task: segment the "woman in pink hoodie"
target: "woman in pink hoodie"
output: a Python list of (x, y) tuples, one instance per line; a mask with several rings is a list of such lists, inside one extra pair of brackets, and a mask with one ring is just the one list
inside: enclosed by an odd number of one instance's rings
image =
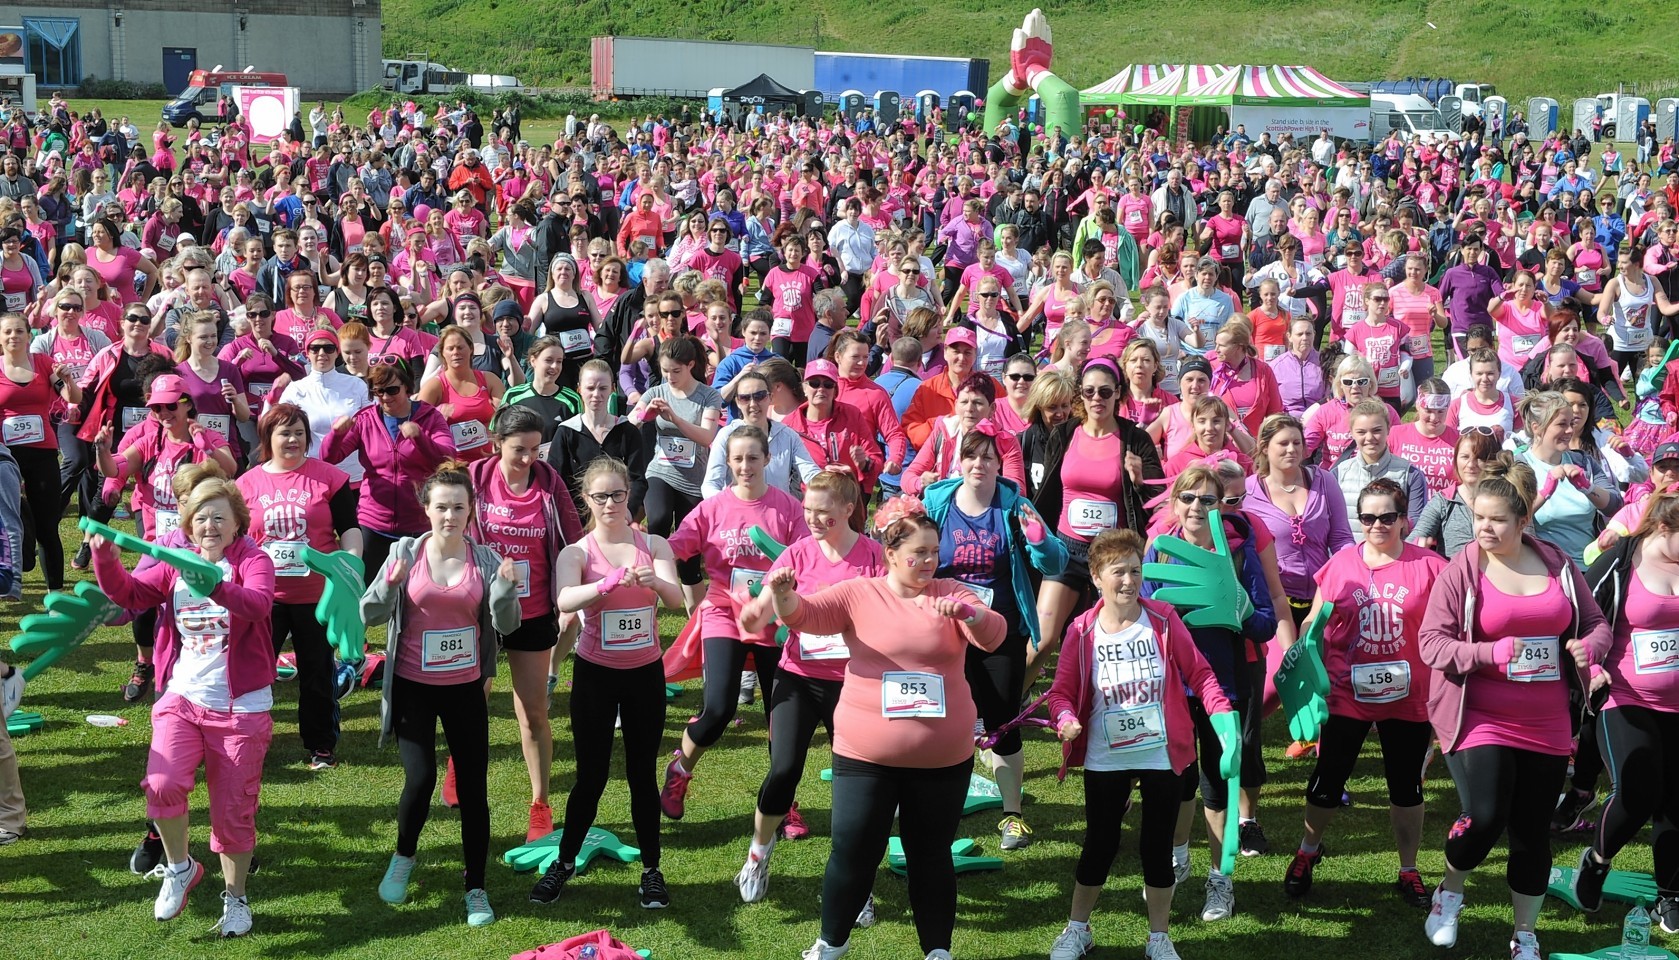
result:
[(1089, 547), (1089, 568), (1101, 593), (1096, 605), (1069, 625), (1047, 706), (1063, 745), (1062, 779), (1070, 766), (1083, 765), (1087, 826), (1076, 873), (1070, 920), (1051, 948), (1053, 960), (1076, 960), (1092, 948), (1089, 918), (1120, 846), (1120, 812), (1128, 807), (1133, 780), (1139, 781), (1144, 813), (1139, 838), (1150, 932), (1145, 951), (1146, 958), (1177, 957), (1166, 930), (1176, 882), (1172, 846), (1184, 778), (1196, 759), (1196, 733), (1187, 702), (1186, 683), (1194, 688), (1211, 715), (1233, 710), (1185, 625), (1170, 604), (1140, 598), (1145, 541), (1137, 531), (1122, 529), (1100, 533)]
[(1529, 533), (1537, 485), (1531, 471), (1518, 464), (1508, 477), (1486, 477), (1478, 483), (1473, 503), (1476, 537), (1450, 563), (1434, 583), (1418, 641), (1423, 661), (1432, 671), (1428, 715), (1465, 808), (1447, 835), (1445, 877), (1434, 893), (1425, 931), (1435, 946), (1454, 946), (1467, 875), (1487, 857), (1500, 834), (1508, 834), (1507, 876), (1514, 909), (1512, 960), (1541, 960), (1535, 929), (1551, 866), (1549, 827), (1556, 796), (1561, 792), (1572, 747), (1570, 692), (1589, 704), (1587, 667), (1603, 660), (1613, 637), (1581, 573), (1561, 550)]

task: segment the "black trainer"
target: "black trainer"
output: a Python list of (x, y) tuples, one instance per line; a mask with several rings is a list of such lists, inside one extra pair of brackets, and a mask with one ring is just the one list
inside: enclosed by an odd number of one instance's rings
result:
[(1309, 854), (1297, 850), (1285, 874), (1283, 888), (1285, 895), (1291, 898), (1299, 898), (1305, 896), (1311, 889), (1315, 867), (1324, 857), (1324, 851), (1321, 846), (1316, 852)]
[(334, 753), (330, 751), (313, 751), (308, 760), (308, 765), (311, 770), (316, 771), (331, 769), (337, 766), (338, 761)]
[(1581, 829), (1580, 822), (1583, 816), (1596, 806), (1596, 795), (1592, 792), (1569, 787), (1558, 801), (1551, 822), (1551, 831), (1558, 833), (1568, 833)]
[(131, 854), (130, 869), (132, 873), (143, 876), (151, 873), (163, 860), (164, 850), (160, 835), (152, 825), (148, 823), (148, 829), (144, 837)]
[(141, 700), (151, 688), (155, 675), (155, 666), (149, 662), (137, 662), (132, 675), (122, 688), (122, 696), (125, 702), (134, 703)]
[(1661, 896), (1657, 901), (1651, 912), (1663, 931), (1669, 934), (1679, 934), (1679, 900), (1671, 897)]
[(1589, 845), (1581, 852), (1580, 861), (1572, 879), (1570, 891), (1582, 910), (1589, 913), (1595, 913), (1602, 907), (1604, 883), (1611, 868), (1608, 863), (1599, 863), (1591, 854), (1593, 848)]
[(1241, 821), (1239, 828), (1239, 846), (1241, 856), (1248, 857), (1268, 854), (1270, 850), (1268, 841), (1260, 825), (1257, 820)]
[(83, 541), (74, 556), (71, 563), (72, 568), (76, 570), (85, 570), (89, 567), (91, 560), (91, 547), (89, 541)]
[(529, 899), (532, 903), (549, 904), (558, 899), (566, 885), (576, 872), (575, 864), (563, 867), (557, 857), (530, 891)]
[(1405, 870), (1399, 872), (1394, 888), (1407, 904), (1414, 907), (1429, 907), (1432, 903), (1432, 891), (1423, 881), (1418, 870)]
[(670, 905), (670, 898), (662, 872), (654, 867), (643, 871), (638, 892), (643, 909), (662, 909)]

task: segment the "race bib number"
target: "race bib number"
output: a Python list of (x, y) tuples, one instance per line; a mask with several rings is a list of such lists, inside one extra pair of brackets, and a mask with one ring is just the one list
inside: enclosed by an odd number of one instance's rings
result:
[(309, 572), (303, 560), (302, 550), (305, 545), (304, 541), (271, 540), (263, 543), (263, 549), (272, 558), (276, 576), (295, 577), (307, 576)]
[(649, 606), (637, 609), (618, 609), (605, 611), (602, 615), (601, 628), (601, 647), (606, 650), (628, 651), (645, 649), (657, 645), (657, 623), (655, 607)]
[(1045, 473), (1045, 466), (1041, 463), (1034, 463), (1030, 465), (1031, 478), (1034, 487), (1039, 487), (1043, 484)]
[(1305, 255), (1305, 262), (1309, 269), (1315, 269), (1321, 266), (1325, 259), (1325, 255), (1321, 253), (1314, 253)]
[(530, 562), (526, 560), (514, 560), (516, 596), (522, 599), (530, 597)]
[(1106, 500), (1076, 498), (1069, 503), (1067, 510), (1067, 521), (1071, 532), (1077, 535), (1090, 538), (1117, 526), (1118, 520), (1118, 508), (1116, 503)]
[(1518, 357), (1525, 358), (1532, 352), (1542, 338), (1541, 334), (1518, 334), (1511, 337), (1512, 350)]
[(232, 418), (230, 414), (217, 414), (199, 413), (196, 420), (204, 429), (218, 433), (225, 439), (231, 435), (231, 428)]
[(1679, 671), (1679, 630), (1646, 630), (1632, 632), (1630, 638), (1634, 654), (1635, 670), (1638, 675), (1651, 675)]
[(121, 413), (121, 426), (124, 433), (146, 419), (148, 412), (147, 408), (141, 407), (124, 407)]
[(1134, 707), (1109, 709), (1102, 713), (1103, 735), (1110, 750), (1121, 753), (1137, 752), (1158, 749), (1166, 744), (1164, 713), (1161, 704), (1153, 703)]
[(1556, 637), (1515, 638), (1514, 654), (1506, 669), (1508, 679), (1519, 682), (1536, 682), (1555, 681), (1560, 679), (1560, 640)]
[(1591, 287), (1596, 285), (1598, 280), (1598, 271), (1594, 269), (1588, 269), (1582, 268), (1577, 271), (1576, 278), (1576, 282), (1582, 286), (1587, 287)]
[(946, 715), (944, 678), (938, 674), (909, 671), (889, 671), (881, 674), (882, 715), (888, 719), (920, 717), (927, 718), (942, 718)]
[(1342, 323), (1343, 327), (1349, 327), (1363, 322), (1367, 315), (1367, 311), (1363, 309), (1359, 308), (1346, 307), (1343, 312), (1342, 319)]
[(4, 295), (4, 304), (6, 312), (19, 313), (26, 309), (28, 296), (27, 293), (20, 293), (6, 292)]
[(737, 596), (754, 596), (756, 591), (761, 585), (766, 575), (766, 571), (761, 571), (742, 569), (733, 569), (730, 576), (730, 594)]
[(475, 627), (468, 626), (454, 629), (424, 631), (422, 635), (422, 670), (428, 672), (442, 672), (475, 667), (478, 661), (478, 653)]
[(771, 334), (772, 338), (785, 338), (792, 337), (794, 322), (791, 317), (774, 317), (771, 326)]
[(975, 584), (965, 581), (959, 581), (965, 587), (974, 593), (981, 603), (988, 608), (993, 607), (994, 592), (994, 588)]
[(1407, 661), (1354, 664), (1351, 669), (1352, 688), (1356, 702), (1377, 704), (1394, 702), (1405, 699), (1409, 695), (1411, 674), (1410, 665)]
[(180, 517), (178, 511), (168, 510), (156, 510), (154, 516), (155, 538), (160, 539), (170, 533), (180, 529)]
[(1263, 357), (1265, 361), (1269, 362), (1281, 356), (1286, 350), (1285, 345), (1277, 344), (1265, 344), (1263, 347)]
[(659, 461), (677, 469), (692, 469), (696, 465), (698, 445), (693, 441), (684, 437), (662, 436), (658, 440), (658, 457)]
[(39, 415), (30, 414), (7, 417), (0, 421), (0, 440), (9, 446), (34, 444), (44, 441), (46, 437), (45, 418)]
[(1412, 357), (1419, 357), (1432, 356), (1432, 348), (1429, 334), (1412, 334), (1407, 339), (1407, 346)]
[(1145, 222), (1143, 212), (1137, 209), (1129, 209), (1126, 214), (1125, 224), (1129, 227), (1132, 226), (1140, 226)]
[(167, 234), (159, 234), (156, 245), (158, 249), (165, 252), (173, 250), (177, 241), (177, 237)]
[(651, 235), (640, 235), (637, 239), (642, 243), (649, 248), (656, 248), (658, 244), (658, 239)]
[(1220, 246), (1220, 251), (1221, 259), (1228, 260), (1234, 260), (1239, 258), (1240, 254), (1240, 245), (1236, 243), (1225, 243)]
[(814, 661), (829, 660), (841, 660), (849, 658), (849, 650), (842, 634), (820, 635), (802, 633), (798, 634), (798, 649), (801, 659)]
[(570, 354), (592, 349), (591, 337), (588, 328), (575, 329), (560, 331), (558, 335), (563, 352)]
[(273, 391), (275, 385), (271, 382), (253, 382), (248, 385), (248, 390), (251, 395), (259, 399), (263, 398)]
[(551, 441), (539, 445), (537, 453), (537, 460), (545, 462), (548, 460), (548, 456), (551, 445)]
[(1173, 355), (1171, 356), (1162, 356), (1160, 360), (1160, 367), (1164, 379), (1175, 378), (1178, 373), (1180, 357)]
[(486, 445), (489, 441), (487, 428), (482, 422), (472, 420), (451, 424), (450, 428), (457, 450), (462, 452), (476, 449)]

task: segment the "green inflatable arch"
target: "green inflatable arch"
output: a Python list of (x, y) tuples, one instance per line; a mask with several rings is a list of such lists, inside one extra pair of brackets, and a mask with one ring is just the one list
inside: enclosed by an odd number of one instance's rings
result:
[(1054, 74), (1042, 76), (1037, 91), (1018, 96), (1007, 90), (1002, 80), (994, 84), (987, 93), (985, 109), (985, 128), (987, 132), (995, 130), (1000, 123), (1015, 116), (1027, 97), (1035, 94), (1039, 98), (1044, 110), (1044, 130), (1046, 135), (1051, 135), (1057, 126), (1069, 137), (1078, 135), (1082, 128), (1080, 95), (1078, 90)]

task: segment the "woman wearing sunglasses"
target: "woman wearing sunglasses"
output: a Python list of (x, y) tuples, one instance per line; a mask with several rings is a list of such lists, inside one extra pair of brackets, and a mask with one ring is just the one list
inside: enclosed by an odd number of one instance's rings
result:
[(274, 324), (276, 313), (272, 300), (265, 294), (255, 293), (246, 301), (246, 315), (249, 321), (249, 332), (237, 337), (217, 354), (218, 360), (231, 363), (243, 377), (248, 393), (260, 403), (278, 387), (283, 389), (286, 383), (305, 376), (306, 370), (295, 358), (304, 353), (298, 341), (285, 334), (276, 332)]
[[(1332, 397), (1317, 406), (1304, 423), (1308, 458), (1316, 456), (1317, 462), (1327, 467), (1336, 463), (1352, 442), (1349, 419), (1349, 411), (1361, 402), (1377, 397), (1375, 372), (1367, 360), (1357, 355), (1344, 355), (1335, 365), (1330, 375)], [(1401, 422), (1398, 413), (1390, 408), (1390, 426), (1396, 426)]]
[(1366, 285), (1363, 294), (1365, 317), (1361, 322), (1348, 325), (1344, 331), (1345, 339), (1354, 354), (1365, 359), (1376, 373), (1376, 395), (1399, 409), (1402, 394), (1401, 379), (1411, 375), (1414, 362), (1407, 349), (1408, 326), (1391, 314), (1392, 294), (1384, 284), (1378, 281)]
[[(911, 312), (919, 308), (936, 309), (935, 297), (922, 277), (920, 257), (905, 253), (896, 261), (895, 282), (879, 294), (873, 317), (875, 325), (885, 324), (887, 344), (902, 336), (903, 326)], [(882, 272), (888, 277), (894, 276), (894, 272), (889, 268)]]
[(1348, 421), (1351, 444), (1347, 453), (1329, 469), (1338, 484), (1348, 507), (1347, 522), (1352, 529), (1355, 541), (1362, 542), (1364, 532), (1357, 525), (1356, 503), (1360, 492), (1374, 480), (1385, 478), (1394, 481), (1405, 491), (1408, 509), (1407, 523), (1414, 527), (1428, 499), (1427, 479), (1418, 467), (1394, 454), (1388, 443), (1392, 411), (1379, 401), (1364, 400), (1349, 410)]
[(843, 470), (859, 482), (865, 498), (869, 496), (881, 472), (882, 464), (874, 426), (861, 409), (838, 401), (839, 370), (832, 361), (817, 359), (808, 364), (802, 377), (806, 402), (783, 418), (783, 424), (802, 437), (812, 459), (824, 468)]
[(1002, 400), (994, 405), (992, 419), (1007, 432), (1019, 438), (1031, 426), (1028, 417), (1030, 392), (1038, 376), (1038, 368), (1030, 354), (1022, 352), (1009, 357), (999, 377), (1004, 389)]
[[(1259, 646), (1273, 638), (1278, 620), (1249, 523), (1239, 510), (1226, 509), (1220, 512), (1240, 589), (1237, 618), (1241, 623), (1240, 631), (1215, 626), (1190, 628), (1195, 644), (1218, 680), (1219, 688), (1234, 709), (1239, 710), (1244, 699), (1262, 696), (1263, 691), (1251, 689), (1248, 680), (1249, 643)], [(1222, 744), (1209, 719), (1214, 706), (1192, 695), (1189, 707), (1199, 743), (1199, 780), (1185, 776), (1179, 798), (1182, 802), (1173, 843), (1173, 868), (1179, 884), (1190, 874), (1189, 847), (1193, 825), (1192, 801), (1199, 785), (1210, 847), (1215, 862), (1221, 848), (1229, 794), (1218, 774), (1223, 749), (1240, 749), (1240, 743)], [(1175, 536), (1196, 547), (1211, 551), (1214, 545), (1211, 514), (1220, 508), (1225, 486), (1215, 470), (1197, 464), (1180, 473), (1172, 485), (1168, 504), (1148, 533)], [(1210, 865), (1202, 917), (1206, 923), (1226, 919), (1234, 913), (1233, 880)], [(1151, 545), (1143, 557), (1145, 562), (1174, 562)], [(1143, 587), (1145, 598), (1151, 597), (1158, 585), (1146, 580)], [(1262, 649), (1256, 658), (1263, 663)]]
[[(31, 340), (30, 352), (47, 358), (54, 369), (63, 367), (66, 382), (73, 382), (85, 391), (87, 375), (96, 356), (111, 347), (111, 340), (104, 333), (82, 324), (85, 300), (78, 290), (66, 288), (52, 298), (52, 325)], [(87, 516), (98, 499), (98, 478), (94, 468), (94, 453), (91, 446), (78, 435), (79, 424), (60, 417), (55, 427), (59, 451), (62, 457), (61, 486), (65, 500), (74, 492), (80, 494), (79, 515)], [(79, 554), (72, 565), (77, 569), (85, 568), (89, 558)]]
[(1403, 540), (1407, 493), (1390, 479), (1372, 481), (1358, 494), (1357, 521), (1365, 533), (1362, 546), (1337, 553), (1314, 576), (1317, 586), (1310, 617), (1328, 603), (1334, 606), (1322, 643), (1324, 664), (1330, 679), (1329, 716), (1321, 729), (1317, 761), (1306, 788), (1305, 833), (1282, 881), (1285, 895), (1299, 899), (1310, 891), (1315, 867), (1324, 855), (1322, 843), (1373, 724), (1378, 732), (1398, 858), (1398, 877), (1393, 888), (1410, 907), (1428, 906), (1431, 895), (1417, 868), (1423, 817), (1422, 772), (1433, 734), (1426, 720), (1430, 677), (1418, 649), (1418, 634), (1433, 583), (1447, 564), (1439, 555)]
[[(282, 402), (296, 405), (303, 413), (309, 425), (308, 456), (319, 459), (323, 443), (334, 422), (341, 417), (351, 416), (372, 403), (366, 382), (351, 374), (339, 371), (336, 365), (340, 355), (340, 334), (348, 340), (358, 335), (365, 336), (365, 329), (360, 323), (349, 323), (338, 332), (322, 330), (310, 334), (304, 349), (307, 367), (302, 375), (286, 384), (271, 399), (276, 403)], [(335, 464), (350, 477), (350, 488), (358, 492), (365, 470), (358, 452)]]

